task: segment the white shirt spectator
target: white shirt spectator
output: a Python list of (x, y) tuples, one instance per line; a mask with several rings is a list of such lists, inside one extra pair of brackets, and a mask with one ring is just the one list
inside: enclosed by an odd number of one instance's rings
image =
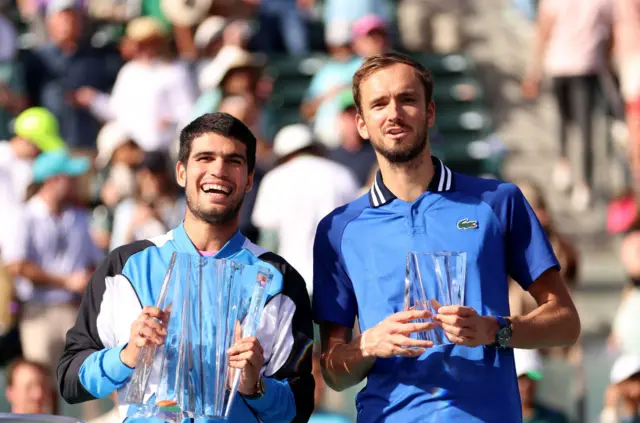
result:
[(117, 120), (144, 151), (168, 151), (181, 127), (188, 119), (195, 101), (195, 84), (187, 67), (181, 64), (158, 62), (150, 65), (139, 61), (130, 61), (120, 71), (110, 96), (101, 92), (96, 96), (91, 107), (92, 112), (99, 118), (105, 121)]
[(8, 142), (0, 142), (0, 204), (4, 206), (9, 203), (19, 205), (25, 200), (27, 189), (32, 179), (31, 161), (18, 158)]
[[(36, 195), (27, 202), (18, 223), (11, 228), (11, 248), (7, 248), (3, 253), (3, 260), (8, 264), (27, 261), (38, 265), (46, 272), (62, 276), (66, 276), (78, 271), (87, 270), (97, 265), (102, 258), (102, 254), (95, 245), (89, 235), (90, 216), (88, 212), (75, 208), (68, 208), (59, 215), (54, 215), (42, 199)], [(25, 279), (18, 279), (16, 283), (16, 294), (22, 302), (38, 302), (46, 304), (56, 304), (67, 303), (74, 298), (72, 293), (60, 288), (51, 288), (37, 287)]]
[(290, 160), (267, 173), (260, 184), (252, 217), (253, 224), (258, 228), (277, 232), (279, 244), (278, 252), (297, 269), (306, 281), (308, 291), (311, 296), (313, 286), (312, 282), (313, 270), (313, 246), (316, 228), (321, 219), (336, 208), (359, 197), (359, 185), (354, 175), (346, 167), (324, 158), (308, 155), (301, 155)]

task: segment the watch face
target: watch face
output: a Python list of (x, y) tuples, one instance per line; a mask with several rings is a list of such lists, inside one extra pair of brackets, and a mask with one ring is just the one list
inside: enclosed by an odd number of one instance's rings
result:
[(502, 328), (500, 328), (498, 332), (498, 342), (500, 346), (505, 347), (509, 344), (511, 336), (511, 332), (510, 328), (506, 327)]

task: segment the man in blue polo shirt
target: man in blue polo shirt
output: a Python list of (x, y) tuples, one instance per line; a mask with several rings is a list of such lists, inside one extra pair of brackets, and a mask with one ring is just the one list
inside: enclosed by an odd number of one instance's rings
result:
[[(357, 126), (362, 137), (370, 140), (375, 149), (380, 170), (368, 194), (330, 213), (318, 226), (314, 248), (314, 319), (321, 325), (323, 377), (332, 388), (341, 391), (367, 378), (367, 385), (357, 396), (358, 422), (522, 422), (522, 417), (512, 348), (532, 348), (568, 345), (576, 340), (581, 329), (578, 315), (565, 285), (558, 272), (559, 265), (542, 228), (519, 189), (513, 184), (481, 179), (455, 173), (430, 154), (427, 129), (434, 124), (433, 82), (429, 71), (407, 57), (392, 53), (368, 57), (353, 78), (353, 89), (357, 110)], [(416, 323), (414, 319), (431, 317), (424, 311), (403, 311), (406, 256), (409, 251), (464, 251), (467, 255), (465, 306), (441, 306), (430, 323)], [(508, 294), (509, 275), (531, 293), (539, 307), (527, 316), (509, 318)], [(435, 325), (442, 327), (453, 344), (435, 347), (428, 342), (410, 338), (412, 332), (429, 330)], [(352, 340), (352, 328), (357, 315), (361, 334)]]

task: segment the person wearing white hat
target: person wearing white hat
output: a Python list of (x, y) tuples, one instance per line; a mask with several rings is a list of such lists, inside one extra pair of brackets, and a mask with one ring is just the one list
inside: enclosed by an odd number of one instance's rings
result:
[(259, 187), (252, 217), (253, 224), (260, 229), (262, 239), (277, 238), (279, 253), (297, 268), (307, 283), (308, 291), (312, 294), (313, 253), (312, 249), (315, 230), (320, 219), (330, 211), (354, 199), (359, 196), (359, 184), (351, 171), (342, 165), (320, 156), (311, 129), (303, 124), (294, 124), (281, 129), (274, 138), (273, 152), (278, 158), (279, 165), (265, 175)]
[(537, 385), (543, 376), (543, 366), (539, 351), (531, 349), (514, 349), (513, 351), (522, 407), (523, 417), (523, 423), (568, 423), (567, 417), (558, 411), (549, 408), (539, 403), (536, 398)]
[(337, 125), (337, 120), (341, 110), (339, 95), (346, 88), (350, 87), (352, 78), (363, 59), (354, 54), (351, 44), (352, 40), (352, 34), (350, 22), (345, 20), (334, 20), (327, 23), (325, 30), (325, 41), (327, 45), (330, 57), (329, 61), (313, 76), (301, 107), (301, 115), (306, 119), (313, 122), (314, 132), (318, 139), (329, 148), (337, 148), (340, 143), (338, 133), (335, 129)]
[(600, 423), (640, 423), (640, 355), (632, 354), (625, 354), (618, 357), (614, 363), (610, 372), (610, 384), (605, 396), (605, 406), (601, 414)]
[(198, 27), (194, 35), (194, 43), (197, 49), (199, 50), (201, 58), (214, 58), (222, 47), (223, 35), (228, 20), (221, 16), (208, 16)]
[(133, 19), (127, 26), (124, 37), (134, 44), (134, 57), (121, 68), (111, 94), (104, 93), (88, 88), (80, 88), (75, 97), (79, 105), (87, 108), (102, 121), (117, 120), (145, 151), (168, 151), (180, 126), (188, 119), (188, 115), (195, 101), (195, 85), (187, 66), (176, 61), (167, 60), (166, 52), (169, 44), (169, 36), (164, 26), (155, 18), (149, 16)]

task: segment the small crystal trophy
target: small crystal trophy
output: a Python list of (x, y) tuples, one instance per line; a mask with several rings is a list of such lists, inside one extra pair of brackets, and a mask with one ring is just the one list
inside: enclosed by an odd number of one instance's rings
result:
[(169, 312), (165, 345), (145, 347), (141, 352), (125, 398), (125, 402), (136, 409), (129, 417), (147, 418), (154, 417), (171, 422), (179, 422), (186, 418), (228, 419), (239, 382), (240, 371), (232, 380), (227, 351), (236, 339), (255, 335), (273, 275), (267, 268), (236, 263), (230, 260), (174, 253), (169, 265), (156, 307)]
[[(435, 315), (439, 306), (452, 305), (464, 305), (466, 266), (466, 253), (460, 252), (446, 252), (410, 252), (407, 256), (405, 287), (405, 310), (426, 310)], [(450, 344), (451, 342), (446, 336), (444, 330), (439, 327), (429, 331), (414, 333), (410, 336), (416, 339), (432, 341), (434, 346)], [(425, 322), (431, 321), (431, 319), (419, 320)]]

